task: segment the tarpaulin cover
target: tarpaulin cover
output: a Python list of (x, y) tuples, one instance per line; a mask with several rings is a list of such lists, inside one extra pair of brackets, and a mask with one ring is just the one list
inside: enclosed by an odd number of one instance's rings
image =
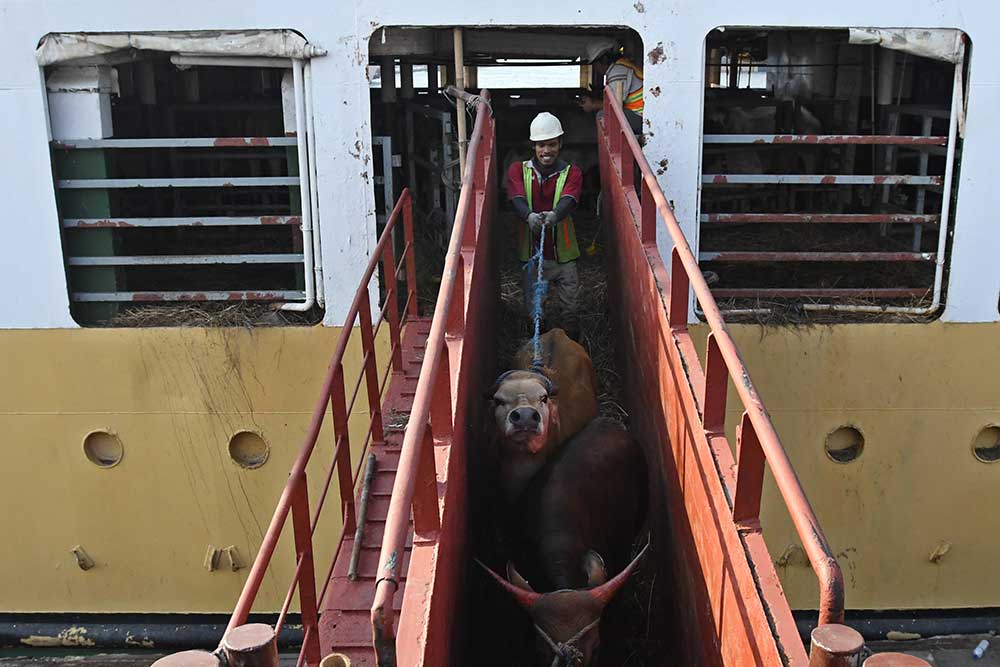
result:
[(127, 52), (133, 50), (142, 50), (210, 56), (245, 56), (291, 58), (308, 58), (317, 54), (304, 37), (290, 30), (250, 30), (244, 31), (150, 32), (136, 33), (50, 33), (42, 39), (36, 51), (36, 59), (41, 66), (63, 63)]
[(963, 53), (962, 31), (954, 29), (908, 29), (850, 28), (849, 41), (853, 44), (873, 44), (886, 48), (956, 64), (961, 61)]

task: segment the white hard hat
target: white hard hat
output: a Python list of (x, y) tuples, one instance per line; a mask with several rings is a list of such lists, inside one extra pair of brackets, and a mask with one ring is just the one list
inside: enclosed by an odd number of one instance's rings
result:
[(601, 38), (588, 42), (585, 48), (585, 55), (587, 62), (591, 63), (606, 52), (615, 50), (618, 45), (616, 41), (611, 39)]
[(542, 112), (535, 117), (530, 126), (530, 140), (534, 142), (550, 140), (562, 136), (564, 132), (561, 124), (558, 118), (549, 112)]

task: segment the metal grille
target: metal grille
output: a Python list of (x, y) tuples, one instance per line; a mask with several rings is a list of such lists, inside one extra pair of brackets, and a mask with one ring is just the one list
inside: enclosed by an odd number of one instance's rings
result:
[[(128, 304), (166, 304), (243, 301), (280, 303), (285, 309), (304, 310), (322, 299), (318, 230), (314, 236), (315, 194), (309, 185), (315, 164), (306, 141), (311, 111), (309, 64), (291, 60), (283, 67), (212, 67), (199, 70), (210, 81), (201, 87), (203, 98), (191, 104), (171, 95), (177, 73), (169, 64), (156, 66), (157, 104), (151, 105), (123, 96), (113, 104), (114, 139), (62, 139), (51, 144), (71, 302), (79, 322), (93, 323), (113, 318)], [(212, 90), (219, 81), (239, 92), (248, 81), (265, 81), (245, 99), (226, 99), (232, 93)], [(175, 136), (230, 131), (263, 130), (269, 134), (256, 136)], [(294, 99), (296, 132), (284, 130)], [(293, 83), (291, 95), (278, 93), (283, 78)]]
[[(940, 308), (960, 105), (962, 63), (955, 66), (950, 107), (892, 105), (883, 117), (883, 134), (704, 134), (699, 263), (720, 277), (712, 291), (728, 315), (766, 314), (789, 309), (846, 313), (930, 315)], [(870, 150), (872, 173), (850, 173), (855, 151)], [(897, 134), (902, 126), (919, 134)]]

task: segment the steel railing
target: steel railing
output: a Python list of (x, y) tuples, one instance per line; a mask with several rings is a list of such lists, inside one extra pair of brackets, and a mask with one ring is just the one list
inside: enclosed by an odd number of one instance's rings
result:
[[(598, 141), (606, 141), (610, 156), (610, 166), (617, 171), (625, 197), (634, 213), (642, 244), (655, 250), (657, 213), (661, 216), (672, 244), (666, 318), (673, 333), (688, 332), (689, 294), (693, 291), (710, 328), (707, 340), (703, 395), (694, 397), (702, 409), (700, 420), (706, 437), (724, 432), (728, 385), (731, 380), (744, 409), (738, 431), (738, 449), (735, 476), (735, 491), (730, 501), (733, 521), (738, 525), (759, 524), (765, 465), (769, 468), (819, 582), (819, 624), (842, 623), (844, 618), (844, 585), (841, 571), (788, 457), (753, 383), (693, 253), (613, 93), (607, 88), (604, 97), (604, 132)], [(701, 372), (699, 359), (684, 357), (689, 376), (696, 369)], [(640, 174), (641, 199), (636, 197), (636, 165)]]
[(386, 522), (378, 568), (376, 590), (371, 612), (375, 649), (379, 664), (395, 664), (396, 652), (395, 615), (393, 601), (403, 575), (403, 556), (412, 509), (414, 543), (436, 540), (441, 529), (441, 516), (434, 449), (435, 440), (449, 440), (461, 425), (454, 421), (459, 382), (463, 333), (465, 329), (468, 298), (466, 280), (467, 262), (475, 253), (477, 237), (490, 205), (486, 160), (494, 151), (494, 124), (489, 111), (489, 94), (485, 90), (473, 101), (478, 111), (467, 153), (467, 160), (453, 228), (444, 266), (441, 283), (408, 424), (405, 433)]
[[(292, 518), (296, 556), (296, 567), (273, 631), (278, 634), (285, 622), (297, 589), (304, 635), (298, 664), (318, 665), (321, 658), (318, 627), (319, 607), (325, 596), (344, 536), (354, 534), (356, 521), (354, 492), (369, 443), (383, 441), (382, 398), (391, 375), (403, 374), (402, 326), (417, 315), (417, 299), (411, 193), (404, 188), (391, 214), (373, 252), (345, 320), (344, 326), (333, 355), (301, 449), (294, 464), (227, 628), (226, 633), (246, 623), (290, 513)], [(335, 475), (338, 482), (343, 531), (318, 595), (316, 589), (313, 536)], [(329, 408), (333, 420), (334, 450), (314, 509), (310, 508), (306, 472)], [(365, 383), (370, 418), (365, 441), (356, 465), (352, 465), (349, 432), (349, 417), (360, 394)], [(343, 362), (356, 325), (361, 338), (362, 365), (349, 400)], [(384, 289), (384, 304), (381, 308), (378, 324), (373, 326), (369, 286), (380, 266)], [(385, 370), (379, 377), (376, 340), (381, 326), (386, 323), (389, 327), (390, 349)], [(405, 244), (398, 266), (392, 240), (401, 219)], [(401, 313), (399, 307), (399, 278), (405, 269), (406, 300)]]

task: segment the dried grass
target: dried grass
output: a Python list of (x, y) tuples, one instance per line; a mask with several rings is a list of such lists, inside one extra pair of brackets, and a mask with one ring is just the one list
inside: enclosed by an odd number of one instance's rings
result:
[(311, 320), (308, 314), (279, 311), (274, 304), (265, 304), (241, 301), (232, 303), (188, 303), (165, 305), (138, 305), (130, 306), (112, 318), (101, 324), (107, 327), (194, 327), (211, 328), (236, 327), (248, 329), (295, 324), (309, 324)]

